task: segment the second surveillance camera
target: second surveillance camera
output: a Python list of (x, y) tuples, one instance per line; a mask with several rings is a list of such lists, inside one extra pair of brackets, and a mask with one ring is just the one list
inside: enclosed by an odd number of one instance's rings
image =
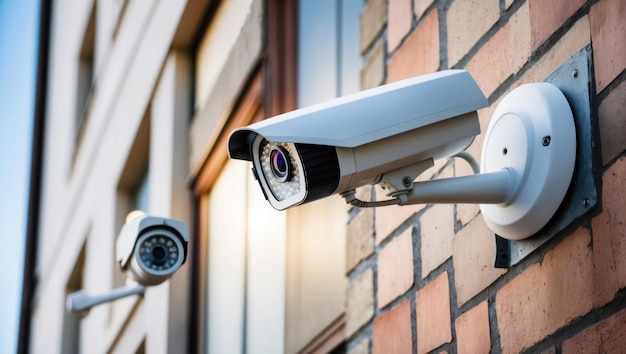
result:
[(157, 285), (169, 278), (186, 260), (189, 239), (186, 224), (180, 220), (151, 216), (140, 212), (129, 214), (117, 240), (116, 248), (117, 260), (122, 270), (126, 272), (141, 285)]
[(427, 160), (451, 156), (465, 149), (480, 132), (477, 110), (487, 106), (487, 100), (467, 70), (450, 70), (421, 76), (378, 87), (294, 111), (235, 130), (229, 138), (228, 146), (230, 158), (252, 161), (254, 172), (267, 199), (274, 208), (281, 210), (366, 185), (380, 182), (383, 175)]

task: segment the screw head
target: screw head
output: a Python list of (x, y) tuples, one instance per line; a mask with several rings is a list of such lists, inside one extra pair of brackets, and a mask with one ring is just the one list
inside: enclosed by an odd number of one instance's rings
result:
[(572, 75), (573, 78), (577, 78), (579, 73), (578, 70), (574, 69), (576, 70), (573, 70)]
[(542, 141), (542, 145), (545, 146), (546, 146), (550, 145), (551, 139), (551, 137), (550, 136), (547, 136), (543, 137)]

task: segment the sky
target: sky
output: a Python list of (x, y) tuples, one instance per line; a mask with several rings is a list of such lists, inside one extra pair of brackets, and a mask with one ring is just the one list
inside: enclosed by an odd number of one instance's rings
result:
[(34, 97), (36, 78), (36, 62), (39, 10), (39, 0), (0, 0), (0, 240), (2, 244), (2, 255), (0, 259), (0, 343), (0, 354), (16, 353), (20, 308), (24, 244), (26, 229), (27, 207), (32, 129), (33, 125)]

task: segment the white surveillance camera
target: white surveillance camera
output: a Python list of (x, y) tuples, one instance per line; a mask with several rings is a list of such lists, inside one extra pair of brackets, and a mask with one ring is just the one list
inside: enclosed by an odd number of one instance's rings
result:
[[(480, 132), (477, 110), (489, 104), (476, 83), (466, 70), (449, 70), (404, 80), (287, 113), (232, 131), (228, 143), (229, 157), (252, 161), (254, 173), (267, 199), (274, 208), (282, 210), (339, 193), (349, 204), (358, 207), (443, 203), (479, 203), (486, 223), (498, 235), (513, 241), (531, 237), (548, 223), (564, 199), (573, 174), (576, 156), (576, 131), (573, 114), (567, 99), (557, 86), (547, 83), (537, 83), (522, 85), (506, 95), (496, 110), (484, 137), (481, 166), (464, 150)], [(451, 156), (463, 158), (471, 164), (473, 175), (416, 182), (417, 177), (434, 164), (434, 160)], [(389, 199), (363, 202), (356, 197), (355, 188), (369, 184), (379, 184)]]
[(189, 240), (186, 224), (179, 220), (160, 217), (150, 216), (140, 212), (134, 215), (131, 213), (121, 231), (117, 241), (116, 248), (117, 260), (122, 270), (127, 273), (141, 285), (157, 285), (169, 278), (186, 260), (187, 248)]
[(413, 165), (454, 155), (465, 149), (480, 132), (477, 110), (488, 105), (485, 97), (469, 73), (462, 70), (450, 70), (421, 76), (378, 87), (284, 114), (233, 131), (229, 139), (228, 145), (230, 158), (249, 160), (253, 162), (253, 170), (267, 199), (275, 209), (282, 210), (366, 185), (379, 183), (385, 174)]
[(76, 291), (68, 295), (66, 299), (66, 310), (71, 313), (85, 313), (95, 306), (129, 296), (136, 295), (144, 295), (145, 286), (157, 285), (168, 279), (186, 260), (188, 241), (188, 234), (186, 224), (181, 220), (150, 216), (140, 211), (134, 211), (129, 214), (117, 240), (116, 248), (117, 260), (123, 272), (129, 273), (130, 279), (127, 285), (113, 290), (104, 294), (90, 294), (83, 290)]

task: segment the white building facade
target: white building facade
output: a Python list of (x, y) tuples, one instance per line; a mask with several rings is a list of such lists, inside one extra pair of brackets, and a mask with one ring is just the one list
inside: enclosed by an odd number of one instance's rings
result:
[[(313, 2), (254, 0), (193, 1), (155, 0), (52, 0), (39, 222), (29, 319), (28, 350), (34, 353), (185, 353), (269, 353), (344, 350), (345, 269), (347, 209), (339, 198), (285, 213), (275, 212), (264, 199), (245, 162), (228, 162), (224, 142), (233, 128), (289, 110), (358, 90), (361, 59), (357, 41), (362, 0)], [(115, 241), (127, 213), (136, 209), (160, 216), (182, 219), (188, 223), (191, 237), (187, 262), (166, 283), (146, 289), (144, 296), (134, 296), (94, 307), (81, 315), (65, 311), (66, 296), (80, 288), (91, 294), (106, 293), (126, 283), (115, 262)]]

